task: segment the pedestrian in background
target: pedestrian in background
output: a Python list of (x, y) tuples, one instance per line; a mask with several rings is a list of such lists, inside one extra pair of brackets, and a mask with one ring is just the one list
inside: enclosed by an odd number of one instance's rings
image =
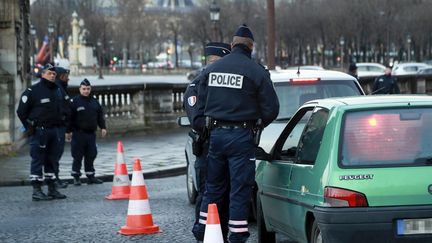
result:
[(390, 68), (392, 67), (386, 67), (385, 72), (385, 74), (380, 76), (376, 78), (373, 85), (372, 94), (399, 94), (400, 90), (396, 80), (391, 74), (392, 69)]
[[(68, 117), (70, 117), (70, 108), (69, 110), (70, 97), (67, 90), (70, 70), (62, 67), (55, 67), (56, 75), (56, 83), (62, 90), (66, 95), (64, 105), (64, 109), (69, 113)], [(55, 163), (55, 185), (59, 188), (65, 188), (68, 186), (67, 182), (62, 181), (59, 176), (59, 166), (60, 168), (59, 162), (62, 156), (64, 151), (65, 139), (66, 129), (68, 125), (67, 123), (71, 121), (68, 121), (59, 127), (60, 132), (59, 133), (59, 140), (60, 138), (59, 145), (59, 151), (58, 158)]]
[(353, 63), (350, 63), (348, 71), (348, 74), (352, 76), (358, 80), (358, 68), (355, 62), (351, 62)]
[(71, 152), (73, 159), (72, 170), (71, 174), (74, 179), (74, 185), (78, 186), (82, 184), (80, 179), (82, 162), (84, 158), (84, 170), (88, 179), (87, 184), (101, 184), (102, 180), (95, 178), (94, 161), (97, 155), (96, 132), (98, 126), (101, 130), (101, 136), (105, 137), (107, 133), (104, 115), (102, 108), (98, 101), (90, 95), (91, 93), (91, 83), (85, 78), (80, 84), (79, 90), (80, 94), (72, 99), (70, 103), (71, 113), (71, 122), (67, 132), (66, 139), (71, 141)]
[(197, 109), (203, 112), (206, 117), (206, 126), (210, 133), (206, 190), (201, 207), (199, 224), (194, 226), (193, 231), (199, 240), (203, 240), (207, 215), (208, 204), (216, 202), (219, 210), (230, 185), (229, 214), (229, 242), (234, 243), (246, 242), (249, 236), (248, 221), (250, 203), (255, 177), (255, 149), (258, 143), (255, 139), (257, 127), (264, 127), (271, 123), (277, 116), (279, 111), (279, 103), (269, 72), (251, 59), (254, 42), (253, 34), (245, 24), (238, 28), (233, 38), (231, 53), (205, 69), (199, 81)]
[[(66, 196), (57, 191), (54, 183), (55, 179), (55, 165), (57, 161), (60, 149), (60, 127), (64, 126), (65, 122), (68, 120), (67, 113), (64, 109), (64, 103), (67, 97), (60, 87), (56, 85), (55, 80), (56, 76), (55, 67), (50, 64), (46, 64), (42, 70), (40, 81), (23, 92), (17, 110), (17, 114), (30, 138), (30, 151), (31, 161), (30, 178), (33, 188), (32, 199), (35, 201), (43, 200), (62, 199), (66, 198)], [(44, 180), (48, 186), (48, 193), (47, 195), (41, 190)]]
[[(197, 91), (198, 83), (201, 79), (197, 78), (191, 82), (184, 94), (184, 106), (190, 122), (195, 124), (194, 126), (197, 130), (192, 129), (192, 133), (194, 137), (192, 146), (194, 155), (197, 157), (194, 165), (196, 174), (196, 180), (198, 192), (196, 203), (195, 225), (198, 225), (202, 198), (205, 191), (205, 185), (207, 178), (207, 171), (208, 139), (207, 135), (204, 130), (205, 126), (205, 117), (196, 109)], [(231, 47), (229, 44), (217, 42), (211, 42), (206, 45), (204, 50), (207, 65), (211, 65), (215, 62), (231, 52)], [(223, 209), (219, 212), (223, 236), (226, 241), (228, 232), (228, 202), (229, 198), (225, 198), (223, 205)]]

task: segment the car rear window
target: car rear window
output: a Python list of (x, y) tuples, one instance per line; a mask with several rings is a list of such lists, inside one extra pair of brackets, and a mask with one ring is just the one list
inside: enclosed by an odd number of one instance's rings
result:
[(361, 95), (361, 92), (355, 84), (354, 81), (346, 80), (341, 80), (339, 81), (318, 81), (309, 83), (293, 84), (293, 82), (279, 82), (275, 83), (275, 89), (279, 100), (280, 106), (279, 114), (277, 120), (289, 119), (301, 105), (310, 100), (333, 97), (356, 96)]
[(342, 167), (372, 167), (376, 166), (380, 167), (397, 166), (419, 166), (432, 164), (432, 129), (430, 129), (432, 122), (432, 108), (419, 108), (417, 109), (396, 109), (350, 112), (345, 115), (341, 137), (339, 162)]

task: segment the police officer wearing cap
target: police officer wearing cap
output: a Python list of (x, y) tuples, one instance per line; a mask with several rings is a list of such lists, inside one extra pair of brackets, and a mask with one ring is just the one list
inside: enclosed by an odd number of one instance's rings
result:
[(268, 125), (277, 117), (279, 110), (279, 103), (268, 71), (251, 59), (254, 41), (252, 31), (245, 25), (241, 25), (233, 37), (232, 45), (232, 53), (206, 68), (199, 83), (197, 109), (202, 110), (206, 118), (206, 126), (210, 133), (210, 139), (208, 159), (208, 170), (206, 188), (201, 208), (199, 224), (193, 230), (195, 235), (199, 235), (198, 240), (202, 240), (204, 235), (208, 204), (215, 203), (220, 207), (229, 184), (230, 185), (229, 214), (229, 243), (246, 242), (249, 236), (248, 221), (250, 199), (252, 195), (252, 189), (255, 177), (255, 150), (257, 142), (253, 139), (258, 132), (257, 127), (262, 128)]
[(352, 76), (358, 80), (358, 73), (357, 69), (358, 70), (357, 66), (355, 62), (351, 62), (353, 63), (350, 63), (348, 70), (348, 74)]
[(84, 170), (88, 179), (87, 184), (101, 184), (102, 180), (95, 178), (94, 161), (97, 155), (96, 132), (98, 125), (101, 130), (101, 136), (105, 137), (107, 133), (104, 115), (102, 108), (97, 99), (90, 95), (91, 91), (91, 83), (85, 78), (80, 84), (79, 90), (80, 94), (72, 99), (70, 103), (71, 113), (71, 123), (67, 130), (67, 139), (71, 139), (71, 152), (73, 159), (72, 170), (71, 174), (74, 179), (74, 185), (78, 186), (81, 185), (81, 179), (80, 181), (82, 161), (84, 157)]
[(376, 78), (374, 82), (372, 90), (372, 94), (399, 94), (400, 90), (396, 80), (391, 74), (391, 67), (386, 67), (384, 75), (382, 75)]
[[(56, 83), (63, 91), (66, 95), (67, 102), (65, 104), (65, 108), (63, 108), (69, 112), (67, 113), (70, 113), (69, 104), (70, 97), (67, 90), (70, 70), (62, 67), (57, 66), (55, 69), (57, 75), (56, 76)], [(65, 125), (58, 128), (61, 129), (59, 136), (60, 139), (58, 159), (56, 160), (55, 167), (55, 185), (59, 188), (66, 188), (68, 184), (60, 179), (59, 176), (59, 162), (64, 152), (65, 136), (67, 124), (63, 124)]]
[[(198, 82), (201, 80), (198, 77), (191, 82), (184, 94), (184, 107), (185, 109), (191, 124), (195, 123), (194, 127), (198, 130), (192, 129), (191, 133), (193, 138), (193, 142), (192, 146), (194, 155), (197, 157), (194, 165), (196, 173), (196, 179), (198, 191), (196, 202), (195, 224), (198, 225), (200, 209), (203, 195), (205, 190), (205, 184), (207, 176), (207, 165), (208, 143), (207, 135), (204, 131), (205, 123), (205, 117), (196, 109), (197, 91)], [(217, 42), (210, 42), (205, 47), (204, 53), (205, 53), (207, 65), (210, 65), (231, 52), (231, 47), (229, 44)], [(222, 232), (225, 240), (227, 238), (228, 230), (228, 210), (227, 206), (228, 200), (224, 200), (224, 208), (219, 213), (221, 220)]]
[[(32, 199), (35, 201), (43, 200), (62, 199), (66, 198), (66, 196), (57, 191), (54, 183), (55, 177), (55, 166), (60, 148), (60, 131), (59, 127), (63, 126), (68, 119), (64, 104), (67, 99), (66, 94), (55, 83), (56, 72), (54, 66), (47, 64), (42, 70), (40, 81), (23, 92), (17, 110), (17, 114), (30, 138), (30, 151), (31, 161), (30, 178), (33, 189)], [(42, 186), (44, 179), (48, 187), (48, 195), (42, 191)]]

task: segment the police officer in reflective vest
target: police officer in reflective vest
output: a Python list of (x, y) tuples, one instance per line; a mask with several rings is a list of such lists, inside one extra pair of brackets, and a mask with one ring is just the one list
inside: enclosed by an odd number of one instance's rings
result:
[(104, 115), (102, 108), (98, 101), (90, 95), (91, 91), (91, 87), (90, 82), (85, 78), (80, 84), (79, 90), (81, 94), (71, 99), (71, 124), (67, 131), (67, 138), (69, 141), (72, 131), (71, 152), (73, 159), (72, 170), (71, 174), (74, 179), (74, 185), (78, 186), (82, 184), (80, 179), (82, 160), (84, 157), (84, 170), (88, 179), (87, 184), (101, 184), (102, 180), (95, 178), (94, 161), (97, 155), (96, 134), (97, 127), (101, 128), (101, 136), (105, 137), (107, 133)]
[[(30, 140), (30, 151), (31, 161), (30, 178), (33, 189), (32, 199), (35, 201), (43, 200), (62, 199), (66, 198), (66, 196), (57, 191), (54, 183), (55, 167), (60, 149), (60, 144), (61, 129), (58, 128), (63, 126), (68, 119), (64, 104), (67, 99), (66, 94), (55, 83), (56, 72), (54, 66), (48, 64), (43, 67), (40, 81), (23, 92), (17, 111), (17, 114), (23, 125)], [(42, 186), (44, 179), (49, 188), (47, 196), (42, 190)]]
[(229, 243), (246, 242), (249, 236), (248, 224), (249, 206), (255, 174), (255, 154), (256, 142), (253, 136), (258, 133), (257, 126), (264, 127), (271, 123), (277, 116), (279, 111), (279, 103), (268, 71), (250, 59), (254, 41), (252, 33), (246, 25), (241, 25), (233, 37), (232, 45), (232, 52), (222, 59), (207, 67), (203, 73), (198, 90), (197, 109), (203, 111), (206, 118), (206, 126), (210, 133), (210, 141), (208, 159), (208, 170), (206, 188), (201, 208), (199, 224), (193, 230), (195, 234), (203, 237), (207, 218), (208, 203), (216, 203), (220, 209), (224, 195), (230, 183), (229, 218)]
[[(56, 83), (62, 90), (66, 95), (67, 102), (65, 103), (65, 107), (64, 109), (68, 111), (70, 117), (70, 113), (69, 104), (70, 98), (67, 91), (70, 70), (62, 67), (55, 67), (56, 75)], [(67, 124), (65, 122), (64, 126), (59, 127), (60, 131), (61, 130), (59, 138), (60, 139), (59, 150), (59, 154), (55, 164), (55, 185), (59, 188), (65, 188), (68, 186), (67, 182), (62, 181), (59, 177), (59, 162), (62, 156), (64, 151), (65, 137)]]
[[(191, 124), (194, 123), (193, 127), (197, 130), (192, 129), (191, 133), (194, 135), (192, 146), (194, 155), (197, 157), (194, 165), (196, 174), (196, 179), (198, 191), (198, 195), (196, 201), (196, 205), (195, 224), (198, 225), (200, 211), (202, 199), (205, 189), (205, 184), (207, 176), (207, 165), (208, 143), (207, 135), (204, 130), (205, 126), (205, 118), (202, 113), (197, 110), (196, 99), (197, 101), (197, 90), (199, 78), (195, 78), (191, 83), (186, 90), (184, 94), (184, 106)], [(207, 65), (210, 65), (231, 52), (231, 47), (229, 44), (217, 42), (211, 42), (206, 45), (204, 52), (206, 57)], [(227, 206), (228, 202), (228, 197), (224, 202), (224, 208), (219, 212), (223, 235), (226, 240), (228, 231), (228, 210)]]

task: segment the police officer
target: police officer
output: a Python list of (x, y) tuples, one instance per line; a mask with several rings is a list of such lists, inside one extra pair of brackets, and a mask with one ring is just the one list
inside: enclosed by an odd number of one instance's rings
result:
[(202, 240), (204, 235), (208, 204), (216, 203), (220, 209), (223, 197), (230, 183), (229, 216), (229, 243), (246, 242), (249, 236), (248, 225), (249, 206), (255, 174), (255, 151), (256, 143), (254, 139), (256, 126), (262, 121), (260, 127), (265, 127), (277, 117), (279, 110), (279, 103), (268, 71), (250, 59), (254, 42), (253, 34), (246, 25), (241, 25), (233, 37), (232, 45), (232, 52), (222, 59), (207, 67), (203, 73), (198, 90), (197, 110), (202, 110), (207, 118), (206, 126), (210, 131), (210, 141), (208, 159), (208, 168), (206, 188), (201, 208), (199, 224), (194, 226), (193, 231), (198, 236), (198, 240)]
[(385, 74), (380, 76), (375, 79), (372, 91), (372, 94), (399, 94), (400, 90), (397, 84), (396, 79), (392, 77), (391, 73), (391, 69), (390, 67), (386, 67), (385, 72)]
[[(56, 73), (56, 83), (63, 91), (66, 95), (65, 110), (67, 110), (69, 114), (70, 113), (69, 106), (69, 102), (70, 98), (68, 93), (67, 90), (70, 70), (62, 67), (55, 67)], [(58, 159), (56, 160), (55, 167), (55, 185), (59, 188), (65, 188), (68, 186), (67, 182), (62, 181), (59, 177), (59, 162), (64, 152), (65, 136), (67, 124), (63, 124), (65, 125), (58, 128), (61, 130), (59, 138), (60, 138), (59, 147), (60, 147), (59, 152)]]
[[(207, 135), (204, 131), (205, 123), (205, 117), (196, 109), (197, 91), (198, 81), (201, 79), (194, 79), (184, 93), (184, 106), (189, 119), (191, 123), (195, 121), (194, 127), (198, 130), (191, 129), (194, 135), (193, 144), (193, 151), (196, 156), (195, 166), (197, 187), (198, 187), (198, 195), (196, 201), (196, 205), (195, 224), (198, 225), (200, 209), (203, 195), (205, 190), (205, 184), (207, 176), (207, 165), (208, 143)], [(204, 51), (207, 65), (210, 65), (231, 52), (231, 47), (229, 44), (217, 42), (212, 42), (207, 44)], [(228, 200), (224, 200), (224, 209), (219, 212), (224, 239), (227, 239), (228, 229), (228, 210), (227, 206)]]
[(353, 63), (350, 63), (348, 70), (348, 74), (352, 76), (358, 80), (358, 68), (355, 62), (351, 62)]
[(67, 138), (69, 141), (72, 131), (71, 152), (73, 159), (72, 170), (71, 174), (74, 179), (74, 185), (78, 186), (82, 184), (80, 180), (82, 160), (84, 157), (84, 170), (88, 179), (87, 184), (101, 184), (102, 180), (95, 178), (94, 161), (97, 155), (96, 132), (98, 125), (101, 130), (102, 137), (105, 137), (107, 133), (104, 115), (102, 108), (98, 101), (90, 95), (91, 91), (91, 87), (90, 82), (85, 78), (80, 84), (79, 90), (80, 94), (71, 100), (71, 123), (67, 132)]
[[(68, 118), (67, 113), (64, 109), (64, 103), (66, 99), (66, 95), (55, 83), (56, 72), (54, 66), (48, 64), (43, 67), (40, 81), (23, 92), (17, 111), (17, 114), (30, 138), (30, 151), (31, 161), (30, 178), (33, 189), (32, 199), (35, 201), (57, 199), (64, 199), (66, 196), (57, 191), (54, 184), (55, 166), (58, 156), (60, 148), (60, 127), (64, 125)], [(47, 196), (42, 190), (42, 186), (44, 179), (49, 188)]]

